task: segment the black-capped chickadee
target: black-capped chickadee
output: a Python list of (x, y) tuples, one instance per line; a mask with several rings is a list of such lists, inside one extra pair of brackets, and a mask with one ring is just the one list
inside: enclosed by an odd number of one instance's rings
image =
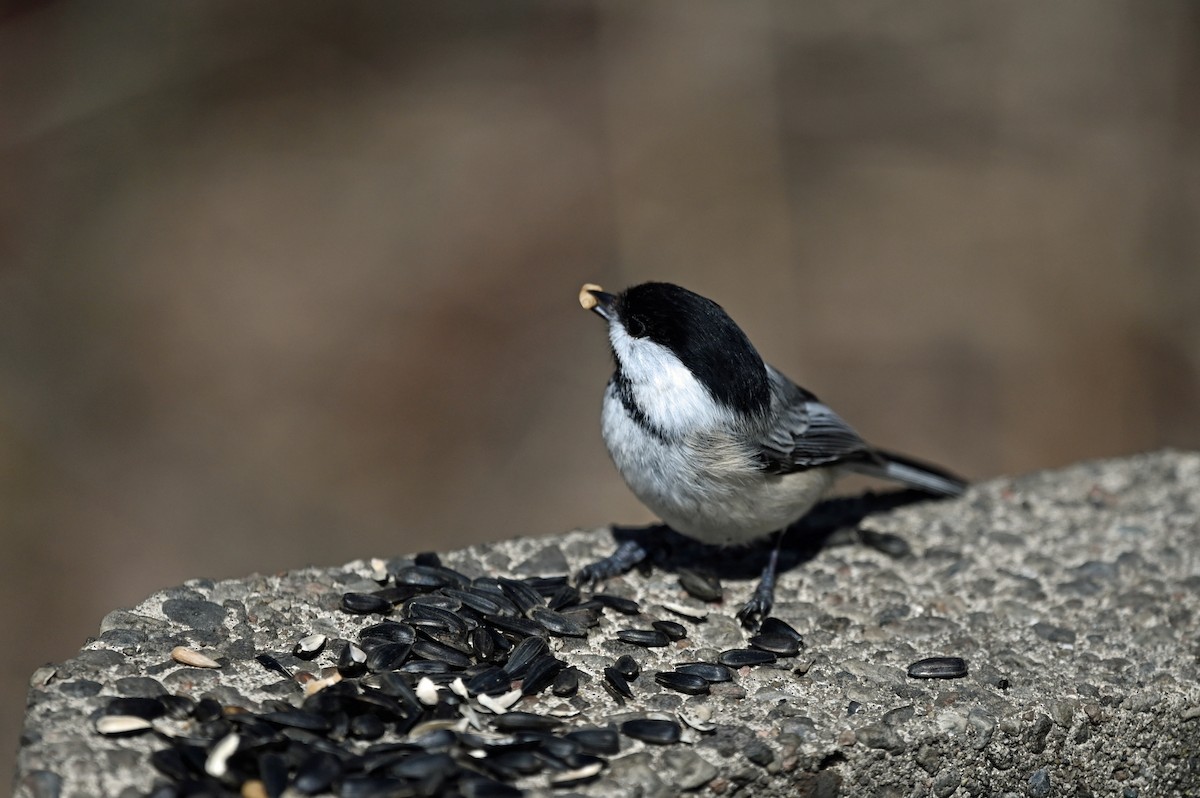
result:
[[(672, 529), (707, 544), (740, 545), (782, 531), (805, 515), (842, 473), (855, 472), (896, 481), (935, 495), (961, 495), (967, 483), (943, 470), (869, 445), (829, 407), (765, 362), (740, 328), (717, 303), (670, 283), (648, 282), (614, 295), (588, 284), (580, 291), (580, 303), (606, 320), (616, 369), (605, 390), (602, 413), (602, 435), (615, 465), (634, 494)], [(777, 542), (752, 598), (738, 614), (743, 623), (754, 626), (772, 607), (779, 546)], [(626, 571), (646, 556), (644, 547), (627, 540), (614, 555), (582, 570), (580, 578), (592, 582)]]

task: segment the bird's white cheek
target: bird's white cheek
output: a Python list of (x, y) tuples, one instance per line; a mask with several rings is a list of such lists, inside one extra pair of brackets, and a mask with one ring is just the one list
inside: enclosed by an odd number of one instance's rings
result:
[(701, 429), (708, 429), (727, 420), (729, 413), (716, 404), (709, 392), (668, 348), (644, 339), (631, 338), (619, 325), (613, 325), (610, 332), (613, 347), (632, 390), (634, 400), (652, 424), (666, 434), (686, 434)]

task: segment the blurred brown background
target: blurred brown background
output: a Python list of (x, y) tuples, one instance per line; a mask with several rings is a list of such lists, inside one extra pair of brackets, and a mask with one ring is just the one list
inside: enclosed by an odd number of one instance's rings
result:
[(1164, 446), (1200, 446), (1200, 6), (1186, 1), (1073, 3), (596, 1), (384, 3), (25, 0), (0, 11), (0, 593), (4, 608), (0, 750), (13, 751), (28, 677), (37, 664), (70, 656), (108, 611), (193, 576), (225, 577), (648, 518), (611, 469), (598, 434), (598, 406), (609, 367), (603, 325), (576, 305), (579, 284), (671, 279), (719, 300), (744, 326), (767, 358), (842, 411), (868, 437), (980, 478)]

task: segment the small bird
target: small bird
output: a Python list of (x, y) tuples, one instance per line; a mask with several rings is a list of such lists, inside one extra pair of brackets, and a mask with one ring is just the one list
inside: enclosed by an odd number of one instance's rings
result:
[[(778, 553), (783, 531), (807, 514), (840, 475), (851, 472), (892, 480), (938, 496), (960, 496), (967, 483), (941, 469), (867, 444), (846, 422), (814, 395), (765, 362), (741, 329), (717, 303), (671, 283), (647, 282), (613, 295), (590, 283), (580, 290), (580, 304), (607, 320), (615, 371), (606, 386), (602, 411), (602, 435), (613, 462), (633, 493), (672, 529), (706, 544), (739, 545), (776, 533), (777, 541), (751, 599), (737, 615), (742, 624), (755, 627), (773, 606)], [(625, 541), (613, 555), (580, 571), (581, 580), (592, 583), (627, 571), (648, 555), (636, 541)]]

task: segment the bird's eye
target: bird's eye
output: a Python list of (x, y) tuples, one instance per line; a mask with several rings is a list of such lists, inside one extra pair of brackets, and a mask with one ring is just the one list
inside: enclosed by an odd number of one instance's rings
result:
[(635, 338), (643, 338), (647, 333), (647, 326), (644, 320), (638, 316), (631, 316), (625, 320), (625, 327), (628, 334)]

